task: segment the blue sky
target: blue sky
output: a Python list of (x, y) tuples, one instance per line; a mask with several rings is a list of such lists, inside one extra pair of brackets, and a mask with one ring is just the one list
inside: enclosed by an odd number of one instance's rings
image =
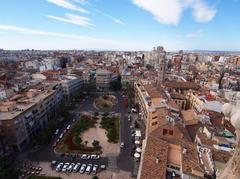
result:
[(163, 45), (166, 50), (192, 50), (196, 49), (207, 50), (240, 50), (240, 0), (2, 0), (0, 3), (0, 48), (9, 49), (24, 49), (28, 48), (41, 49), (83, 49), (116, 50), (151, 50), (153, 46), (159, 45)]

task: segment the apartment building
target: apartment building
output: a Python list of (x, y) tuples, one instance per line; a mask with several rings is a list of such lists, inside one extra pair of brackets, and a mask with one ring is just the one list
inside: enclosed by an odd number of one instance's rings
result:
[(63, 92), (61, 86), (57, 85), (52, 85), (48, 86), (43, 86), (36, 89), (29, 89), (26, 93), (17, 95), (11, 98), (7, 101), (0, 103), (0, 127), (1, 135), (4, 144), (7, 149), (17, 151), (22, 151), (27, 145), (33, 136), (37, 134), (37, 132), (46, 126), (51, 117), (55, 115), (55, 109), (60, 102), (63, 98)]
[(61, 81), (60, 82), (63, 88), (63, 92), (66, 98), (69, 99), (77, 92), (82, 88), (83, 88), (84, 82), (84, 81), (81, 77), (77, 76), (67, 75), (65, 76), (63, 76)]
[(128, 83), (129, 84), (133, 86), (135, 81), (136, 81), (137, 78), (135, 77), (131, 69), (125, 68), (122, 70), (121, 76), (121, 80), (122, 86), (124, 89)]
[(97, 90), (101, 91), (105, 91), (109, 89), (110, 87), (110, 83), (112, 80), (112, 73), (109, 71), (101, 69), (97, 69), (99, 70), (96, 70), (96, 86)]
[(135, 96), (135, 101), (140, 110), (141, 120), (144, 120), (143, 121), (146, 126), (146, 134), (147, 134), (154, 130), (159, 126), (172, 119), (172, 116), (177, 117), (179, 116), (180, 109), (178, 105), (171, 99), (169, 98), (169, 94), (162, 89), (158, 88), (151, 84), (143, 84), (143, 82), (139, 81), (134, 84)]

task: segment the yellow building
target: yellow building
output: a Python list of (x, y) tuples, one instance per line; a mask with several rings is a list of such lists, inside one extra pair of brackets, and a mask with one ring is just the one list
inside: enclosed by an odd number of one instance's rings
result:
[(146, 126), (146, 135), (148, 134), (159, 126), (164, 124), (170, 120), (171, 120), (171, 115), (179, 116), (178, 115), (178, 114), (180, 110), (178, 106), (173, 100), (169, 100), (162, 89), (158, 88), (151, 84), (144, 84), (140, 81), (139, 81), (134, 84), (135, 92), (135, 100), (138, 105), (139, 105), (141, 118), (144, 122)]

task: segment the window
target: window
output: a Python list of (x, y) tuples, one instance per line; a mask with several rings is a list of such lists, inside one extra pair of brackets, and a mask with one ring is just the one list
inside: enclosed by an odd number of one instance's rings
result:
[(167, 129), (163, 129), (163, 135), (166, 135), (168, 131)]
[(158, 122), (153, 122), (152, 125), (153, 126), (158, 124)]
[(157, 119), (157, 116), (155, 116), (151, 119)]
[(173, 135), (173, 131), (171, 130), (169, 130), (169, 135)]

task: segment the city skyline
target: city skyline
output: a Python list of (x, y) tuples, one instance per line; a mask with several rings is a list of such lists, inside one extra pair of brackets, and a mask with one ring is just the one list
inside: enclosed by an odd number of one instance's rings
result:
[(7, 49), (60, 49), (68, 50), (73, 49), (121, 50), (149, 50), (158, 44), (165, 46), (167, 51), (180, 50), (211, 50), (234, 51), (240, 50), (240, 41), (238, 31), (240, 24), (238, 18), (240, 7), (239, 0), (222, 1), (224, 0), (171, 0), (167, 1), (161, 0), (127, 0), (106, 2), (102, 0), (35, 0), (37, 1), (24, 0), (20, 2), (15, 0), (1, 2), (0, 11), (0, 48)]

